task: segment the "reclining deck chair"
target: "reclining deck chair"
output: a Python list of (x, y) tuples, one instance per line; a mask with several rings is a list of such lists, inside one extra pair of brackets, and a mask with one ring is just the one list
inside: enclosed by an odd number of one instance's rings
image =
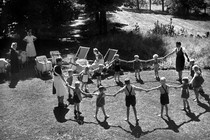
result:
[(55, 65), (56, 63), (56, 59), (60, 57), (61, 57), (60, 52), (58, 51), (50, 51), (50, 55), (52, 60), (52, 64)]
[[(85, 67), (87, 65), (89, 65), (87, 60), (86, 59), (88, 53), (90, 49), (91, 48), (87, 47), (80, 46), (75, 56), (74, 55), (74, 59), (71, 58), (70, 60), (71, 64), (70, 64), (72, 69), (78, 73), (82, 71)], [(76, 64), (80, 64), (78, 65), (76, 67)]]
[(88, 53), (90, 49), (91, 48), (87, 47), (80, 46), (75, 56), (75, 58), (80, 59), (86, 59)]
[(104, 59), (105, 64), (109, 64), (114, 58), (114, 55), (119, 51), (115, 49), (110, 49), (109, 47), (109, 49), (106, 53)]

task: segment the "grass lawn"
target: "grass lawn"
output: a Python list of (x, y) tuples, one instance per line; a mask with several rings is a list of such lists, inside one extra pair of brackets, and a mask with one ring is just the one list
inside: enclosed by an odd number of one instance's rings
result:
[[(60, 140), (103, 139), (120, 139), (134, 139), (138, 138), (147, 140), (152, 139), (158, 140), (163, 139), (180, 139), (199, 139), (206, 140), (210, 139), (210, 109), (206, 100), (202, 96), (201, 101), (202, 103), (198, 105), (193, 101), (194, 95), (193, 91), (190, 91), (190, 96), (189, 101), (192, 112), (191, 114), (187, 114), (181, 110), (182, 106), (181, 93), (180, 89), (170, 89), (170, 101), (169, 110), (170, 120), (164, 120), (159, 117), (160, 109), (159, 97), (160, 95), (159, 91), (155, 91), (147, 93), (143, 92), (137, 93), (137, 103), (136, 107), (139, 118), (139, 125), (135, 125), (133, 112), (131, 109), (130, 123), (125, 122), (126, 112), (124, 97), (125, 97), (124, 92), (114, 97), (107, 97), (105, 108), (110, 117), (107, 121), (103, 122), (104, 118), (100, 109), (99, 114), (99, 123), (93, 117), (95, 110), (95, 103), (96, 97), (90, 98), (84, 98), (81, 104), (81, 110), (84, 117), (84, 124), (81, 125), (75, 122), (73, 115), (73, 106), (69, 106), (68, 109), (62, 110), (59, 111), (57, 107), (57, 99), (55, 95), (52, 95), (52, 80), (45, 80), (45, 81), (35, 77), (33, 70), (29, 68), (29, 69), (22, 70), (18, 76), (19, 80), (15, 88), (8, 88), (9, 82), (5, 82), (0, 85), (0, 140)], [(135, 81), (134, 74), (126, 72), (121, 78), (122, 82), (129, 75), (132, 84), (146, 88), (151, 88), (160, 84), (154, 80), (153, 71), (143, 71), (141, 74), (145, 84), (141, 85)], [(173, 70), (169, 70), (167, 71), (160, 71), (160, 75), (166, 77), (169, 84), (175, 85), (179, 84), (175, 80), (177, 77), (177, 73)], [(120, 87), (116, 85), (112, 79), (106, 80), (102, 82), (107, 89), (106, 93), (110, 94), (114, 94)], [(203, 71), (205, 82), (203, 86), (206, 94), (210, 96), (210, 89), (208, 85), (210, 84), (210, 71)], [(91, 92), (95, 90), (97, 85), (91, 84), (89, 88)], [(189, 71), (184, 71), (184, 76), (189, 76)]]

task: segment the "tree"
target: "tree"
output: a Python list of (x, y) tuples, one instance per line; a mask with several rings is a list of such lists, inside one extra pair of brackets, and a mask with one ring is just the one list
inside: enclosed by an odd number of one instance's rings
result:
[(164, 0), (160, 0), (162, 1), (162, 10), (164, 13)]
[(80, 3), (85, 4), (85, 8), (86, 12), (90, 13), (95, 15), (95, 18), (99, 28), (99, 33), (102, 34), (106, 34), (107, 32), (107, 21), (106, 12), (109, 11), (113, 11), (117, 9), (117, 7), (123, 4), (124, 0), (80, 0)]
[(140, 9), (139, 4), (139, 0), (136, 0), (137, 9), (139, 10)]
[(66, 22), (72, 19), (73, 13), (73, 6), (72, 0), (6, 0), (6, 2), (4, 6), (3, 7), (2, 13), (3, 27), (5, 29), (7, 29), (9, 24), (13, 23), (17, 23), (16, 30), (17, 33), (22, 36), (25, 32), (25, 29), (29, 28), (33, 28), (33, 30), (39, 30), (42, 28), (57, 28)]
[(151, 0), (149, 0), (149, 9), (151, 12), (151, 7), (152, 3)]
[(171, 8), (172, 14), (178, 15), (181, 16), (188, 16), (190, 12), (190, 10), (195, 10), (193, 11), (199, 12), (203, 7), (205, 5), (204, 0), (170, 0), (171, 2)]

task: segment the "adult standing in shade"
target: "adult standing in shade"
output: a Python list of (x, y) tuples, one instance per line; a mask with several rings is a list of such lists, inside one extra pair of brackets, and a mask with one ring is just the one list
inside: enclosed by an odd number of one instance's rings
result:
[(12, 76), (17, 73), (19, 72), (19, 64), (18, 53), (16, 49), (17, 49), (17, 42), (13, 42), (11, 45), (10, 53), (10, 57), (11, 71)]
[(34, 58), (36, 55), (36, 51), (35, 47), (34, 42), (37, 38), (33, 35), (32, 34), (32, 30), (31, 29), (27, 32), (27, 36), (23, 39), (27, 44), (26, 47), (27, 57), (30, 59)]
[(179, 81), (181, 84), (182, 82), (182, 71), (184, 70), (185, 64), (185, 57), (186, 57), (188, 62), (189, 62), (189, 58), (185, 50), (185, 48), (181, 47), (181, 42), (176, 42), (176, 48), (169, 54), (168, 55), (168, 56), (173, 54), (176, 53), (176, 70), (178, 73), (179, 78), (176, 80)]

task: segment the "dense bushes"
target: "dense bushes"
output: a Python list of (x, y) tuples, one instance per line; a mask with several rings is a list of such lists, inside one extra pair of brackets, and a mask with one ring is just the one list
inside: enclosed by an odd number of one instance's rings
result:
[(135, 54), (138, 54), (140, 57), (140, 59), (151, 59), (153, 54), (157, 53), (158, 54), (161, 56), (163, 56), (165, 54), (166, 50), (164, 46), (165, 45), (161, 37), (156, 35), (149, 34), (147, 35), (143, 35), (139, 33), (131, 32), (126, 32), (120, 31), (114, 34), (109, 34), (106, 36), (99, 37), (95, 37), (91, 42), (91, 46), (97, 47), (104, 55), (109, 48), (116, 49), (117, 49), (119, 54), (120, 54), (120, 58), (124, 59), (129, 60), (133, 59)]

